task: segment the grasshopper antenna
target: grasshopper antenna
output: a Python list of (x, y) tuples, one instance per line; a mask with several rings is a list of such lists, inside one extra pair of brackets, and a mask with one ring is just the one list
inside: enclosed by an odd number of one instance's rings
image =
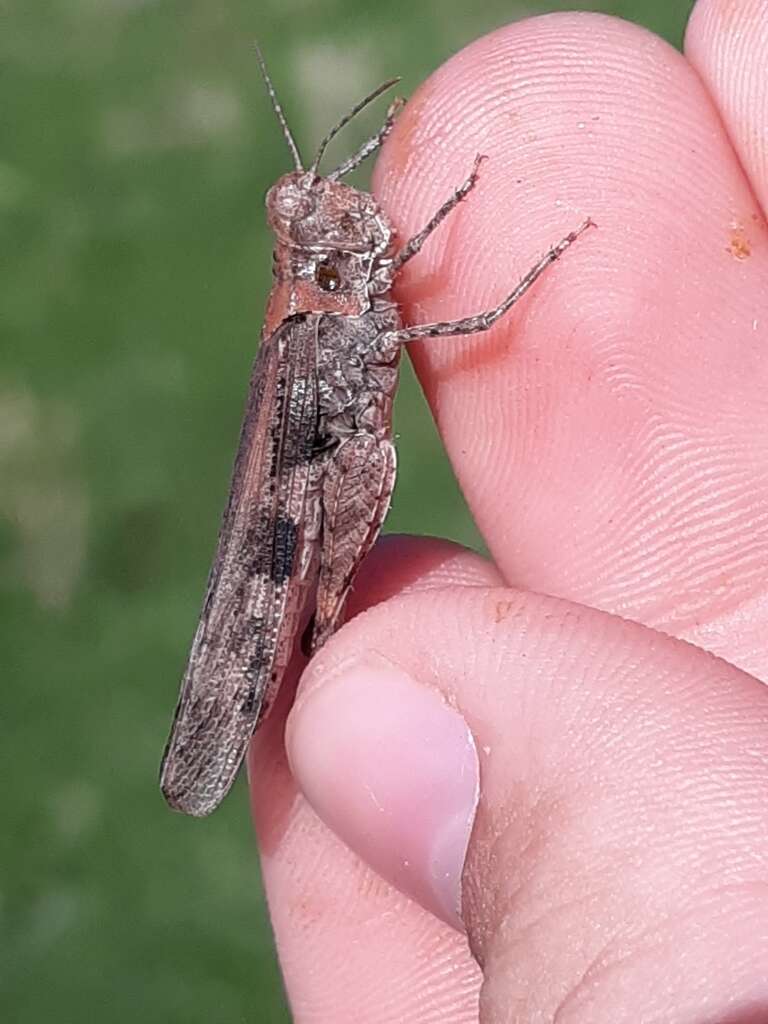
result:
[(317, 173), (318, 167), (327, 146), (340, 130), (344, 127), (371, 102), (400, 81), (400, 76), (386, 81), (380, 85), (357, 104), (334, 126), (321, 142), (316, 156), (309, 170), (313, 175)]
[(279, 102), (272, 82), (267, 69), (266, 63), (257, 42), (253, 42), (254, 47), (264, 81), (275, 113), (281, 126), (283, 134), (292, 154), (296, 170), (300, 172), (304, 170), (301, 159), (300, 153), (289, 127), (282, 108)]

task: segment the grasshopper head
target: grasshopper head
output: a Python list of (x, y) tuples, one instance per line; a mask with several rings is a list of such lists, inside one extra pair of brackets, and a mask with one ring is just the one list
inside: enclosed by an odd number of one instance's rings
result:
[(282, 176), (267, 194), (266, 203), (269, 223), (276, 237), (273, 290), (267, 315), (266, 333), (271, 333), (283, 318), (299, 313), (324, 312), (358, 316), (370, 308), (370, 282), (379, 261), (390, 252), (394, 236), (394, 229), (371, 195), (341, 183), (309, 172), (295, 171)]

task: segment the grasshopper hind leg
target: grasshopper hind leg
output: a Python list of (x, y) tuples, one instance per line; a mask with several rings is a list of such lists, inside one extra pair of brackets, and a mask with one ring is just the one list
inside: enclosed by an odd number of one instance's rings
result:
[(358, 433), (344, 441), (327, 464), (323, 485), (323, 521), (318, 588), (311, 648), (314, 653), (332, 635), (339, 623), (352, 582), (363, 560), (378, 536), (388, 508), (396, 474), (395, 450), (391, 441), (366, 433)]

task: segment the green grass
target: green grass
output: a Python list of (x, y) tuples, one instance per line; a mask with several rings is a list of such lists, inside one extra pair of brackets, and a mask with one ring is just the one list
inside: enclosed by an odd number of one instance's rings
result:
[[(403, 74), (406, 94), (460, 45), (523, 12), (511, 2), (321, 3), (274, 0), (53, 0), (48, 4), (8, 0), (0, 23), (3, 111), (0, 187), (2, 362), (0, 368), (0, 589), (4, 692), (0, 1013), (13, 1024), (94, 1020), (120, 1024), (221, 1024), (288, 1020), (268, 928), (242, 783), (217, 815), (203, 824), (167, 813), (156, 787), (157, 765), (200, 600), (230, 471), (247, 377), (269, 279), (269, 244), (261, 208), (264, 190), (286, 166), (286, 153), (264, 96), (249, 42), (260, 37), (298, 137), (308, 145), (365, 87), (394, 72)], [(443, 534), (473, 545), (479, 543), (409, 369), (396, 409), (402, 470), (389, 529)], [(587, 6), (638, 20), (678, 43), (689, 5), (685, 0), (608, 0)], [(574, 5), (527, 3), (527, 13)], [(424, 492), (440, 494), (424, 514)]]

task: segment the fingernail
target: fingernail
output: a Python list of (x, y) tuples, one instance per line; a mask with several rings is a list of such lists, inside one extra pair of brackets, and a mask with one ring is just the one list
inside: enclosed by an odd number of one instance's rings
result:
[(370, 866), (399, 889), (455, 927), (461, 929), (461, 877), (479, 796), (479, 766), (473, 737), (464, 719), (435, 692), (386, 661), (375, 659), (345, 664), (331, 680), (316, 682), (296, 704), (289, 719), (286, 739), (291, 769), (307, 800), (321, 819)]

